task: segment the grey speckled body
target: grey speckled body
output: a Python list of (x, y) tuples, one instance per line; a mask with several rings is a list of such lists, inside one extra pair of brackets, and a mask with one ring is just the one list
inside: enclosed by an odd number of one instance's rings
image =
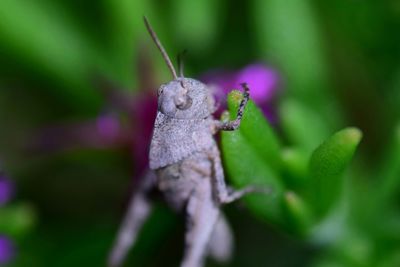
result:
[(208, 155), (207, 152), (197, 152), (178, 162), (156, 170), (157, 178), (157, 185), (159, 190), (163, 192), (168, 203), (174, 210), (180, 211), (195, 190), (200, 186), (204, 179), (210, 181), (212, 164)]
[[(222, 202), (227, 200), (228, 193), (224, 183), (219, 151), (213, 136), (220, 123), (214, 120), (212, 113), (215, 108), (214, 99), (209, 89), (203, 84), (195, 80), (182, 78), (161, 87), (159, 93), (159, 110), (155, 123), (153, 136), (150, 148), (150, 168), (156, 170), (158, 189), (163, 192), (167, 201), (171, 207), (178, 211), (186, 207), (186, 212), (188, 217), (186, 243), (186, 252), (181, 267), (195, 267), (202, 266), (205, 254), (209, 248), (208, 252), (221, 261), (227, 260), (231, 255), (232, 241), (229, 227), (222, 216), (219, 220), (220, 215), (219, 206)], [(185, 109), (173, 108), (167, 109), (177, 96), (185, 95), (191, 105)], [(219, 183), (219, 188), (223, 190), (225, 197), (212, 188)], [(209, 239), (214, 229), (214, 236), (224, 237), (214, 241)], [(214, 179), (215, 175), (219, 175), (218, 180)], [(213, 246), (216, 242), (220, 243)]]
[(151, 210), (151, 202), (148, 198), (147, 192), (154, 187), (158, 188), (164, 195), (167, 202), (173, 209), (179, 211), (184, 210), (187, 216), (187, 227), (185, 239), (185, 252), (180, 267), (202, 267), (206, 256), (208, 255), (219, 261), (225, 261), (230, 258), (232, 250), (232, 236), (229, 226), (220, 211), (220, 206), (233, 201), (248, 193), (256, 191), (254, 187), (247, 187), (239, 191), (229, 190), (225, 182), (219, 151), (213, 135), (220, 130), (234, 131), (239, 127), (243, 112), (249, 98), (247, 85), (243, 84), (244, 92), (235, 120), (223, 122), (215, 120), (212, 115), (215, 110), (215, 101), (211, 91), (206, 85), (194, 79), (178, 77), (169, 59), (147, 21), (145, 20), (146, 26), (163, 55), (174, 76), (173, 80), (161, 86), (158, 91), (158, 111), (154, 127), (152, 140), (150, 148), (150, 166), (151, 170), (139, 186), (133, 196), (128, 210), (109, 258), (109, 266), (115, 267), (121, 265), (129, 249), (135, 242), (138, 232)]
[(239, 191), (229, 191), (225, 183), (224, 175), (218, 148), (213, 135), (219, 130), (234, 130), (239, 127), (244, 108), (248, 99), (248, 88), (244, 85), (245, 90), (244, 97), (239, 108), (236, 121), (222, 122), (215, 120), (212, 115), (215, 109), (215, 103), (211, 92), (207, 86), (198, 81), (187, 78), (180, 78), (161, 86), (158, 92), (158, 113), (156, 118), (150, 150), (150, 169), (155, 172), (148, 176), (134, 196), (113, 250), (109, 260), (109, 266), (120, 266), (130, 246), (134, 243), (138, 231), (151, 209), (151, 204), (146, 194), (154, 185), (163, 193), (167, 202), (174, 210), (179, 211), (186, 208), (187, 220), (187, 233), (185, 238), (186, 248), (181, 267), (203, 267), (205, 256), (209, 255), (219, 261), (226, 261), (230, 258), (232, 251), (232, 236), (229, 226), (220, 212), (220, 204), (229, 203), (241, 197), (245, 194), (255, 190), (252, 186)]
[[(157, 169), (177, 162), (191, 155), (196, 152), (213, 149), (216, 145), (212, 133), (214, 120), (211, 114), (214, 109), (214, 101), (213, 97), (204, 84), (192, 79), (186, 78), (171, 82), (167, 85), (161, 86), (159, 93), (159, 100), (158, 111), (154, 127), (154, 131), (150, 148), (150, 169)], [(176, 108), (174, 103), (176, 96), (189, 99), (190, 107), (183, 110)]]

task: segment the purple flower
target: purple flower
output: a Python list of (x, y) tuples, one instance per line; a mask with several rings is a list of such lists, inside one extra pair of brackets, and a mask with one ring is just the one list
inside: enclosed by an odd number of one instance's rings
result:
[(278, 73), (276, 70), (261, 63), (254, 63), (238, 71), (215, 71), (207, 73), (201, 80), (214, 88), (217, 101), (224, 103), (227, 94), (234, 89), (240, 88), (240, 83), (247, 83), (250, 89), (250, 93), (251, 99), (259, 105), (270, 122), (275, 123), (276, 121), (276, 116), (273, 108), (272, 107), (272, 102), (278, 91), (280, 83), (280, 78)]
[(0, 235), (0, 265), (8, 263), (14, 258), (15, 254), (15, 248), (14, 244), (10, 239), (5, 236)]
[(267, 67), (259, 63), (249, 65), (237, 73), (235, 79), (236, 79), (235, 84), (246, 83), (248, 84), (249, 88), (251, 88), (251, 94), (253, 100), (257, 103), (264, 103), (271, 100), (275, 95), (278, 88), (279, 80), (280, 79), (278, 73), (273, 69)]
[(0, 174), (0, 206), (4, 205), (5, 204), (11, 199), (14, 194), (15, 187), (14, 189), (14, 183), (12, 182), (3, 175)]
[(225, 95), (234, 89), (240, 88), (240, 83), (246, 83), (249, 85), (251, 92), (251, 97), (256, 103), (260, 104), (271, 100), (276, 94), (278, 90), (280, 82), (280, 78), (278, 72), (272, 68), (268, 67), (261, 63), (254, 63), (238, 71), (213, 71), (205, 74), (201, 80), (206, 83), (212, 85), (217, 86), (216, 92), (217, 96), (221, 96), (220, 94), (222, 91)]

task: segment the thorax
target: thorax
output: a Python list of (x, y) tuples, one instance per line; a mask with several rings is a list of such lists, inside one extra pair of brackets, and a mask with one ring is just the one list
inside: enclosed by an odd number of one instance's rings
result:
[(213, 137), (211, 125), (213, 121), (212, 117), (201, 119), (191, 120), (175, 119), (158, 112), (153, 132), (153, 136), (150, 147), (150, 169), (158, 169), (178, 162), (189, 157), (197, 152), (200, 152), (214, 149), (217, 146)]

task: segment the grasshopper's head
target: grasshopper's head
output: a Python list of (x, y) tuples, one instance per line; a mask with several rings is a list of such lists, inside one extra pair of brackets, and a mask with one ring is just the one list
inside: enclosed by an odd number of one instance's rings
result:
[(214, 110), (215, 102), (212, 93), (206, 85), (194, 79), (188, 78), (179, 78), (162, 85), (161, 85), (158, 91), (158, 110), (167, 116), (179, 119), (202, 119), (208, 117)]
[(174, 67), (170, 59), (154, 31), (145, 17), (144, 18), (145, 24), (152, 38), (159, 49), (165, 61), (173, 76), (174, 80), (160, 86), (158, 93), (158, 110), (167, 116), (179, 119), (203, 119), (209, 116), (214, 110), (215, 103), (211, 92), (206, 85), (196, 80), (189, 78), (185, 78), (183, 75), (183, 65), (180, 63), (180, 77), (178, 77)]

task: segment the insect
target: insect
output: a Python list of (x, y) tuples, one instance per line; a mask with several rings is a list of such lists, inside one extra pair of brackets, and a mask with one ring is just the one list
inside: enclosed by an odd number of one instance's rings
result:
[(221, 121), (213, 119), (213, 114), (217, 108), (212, 92), (209, 87), (197, 80), (184, 77), (181, 63), (179, 77), (161, 42), (145, 17), (145, 24), (153, 40), (160, 51), (167, 65), (173, 76), (173, 80), (160, 86), (158, 90), (158, 111), (154, 126), (149, 156), (150, 171), (142, 181), (133, 197), (109, 257), (109, 267), (117, 267), (121, 265), (130, 247), (134, 244), (139, 231), (142, 225), (151, 211), (151, 203), (147, 193), (155, 187), (162, 192), (169, 206), (178, 212), (184, 210), (187, 217), (186, 222), (185, 249), (181, 267), (202, 267), (206, 256), (210, 256), (217, 260), (224, 261), (229, 259), (232, 248), (232, 235), (229, 227), (220, 209), (221, 205), (230, 203), (249, 193), (259, 191), (253, 185), (237, 191), (233, 190), (226, 185), (219, 150), (213, 135), (220, 131), (232, 131), (238, 129), (247, 103), (249, 99), (249, 89), (246, 84), (241, 84), (244, 90), (243, 97), (238, 109), (236, 119), (231, 121)]

